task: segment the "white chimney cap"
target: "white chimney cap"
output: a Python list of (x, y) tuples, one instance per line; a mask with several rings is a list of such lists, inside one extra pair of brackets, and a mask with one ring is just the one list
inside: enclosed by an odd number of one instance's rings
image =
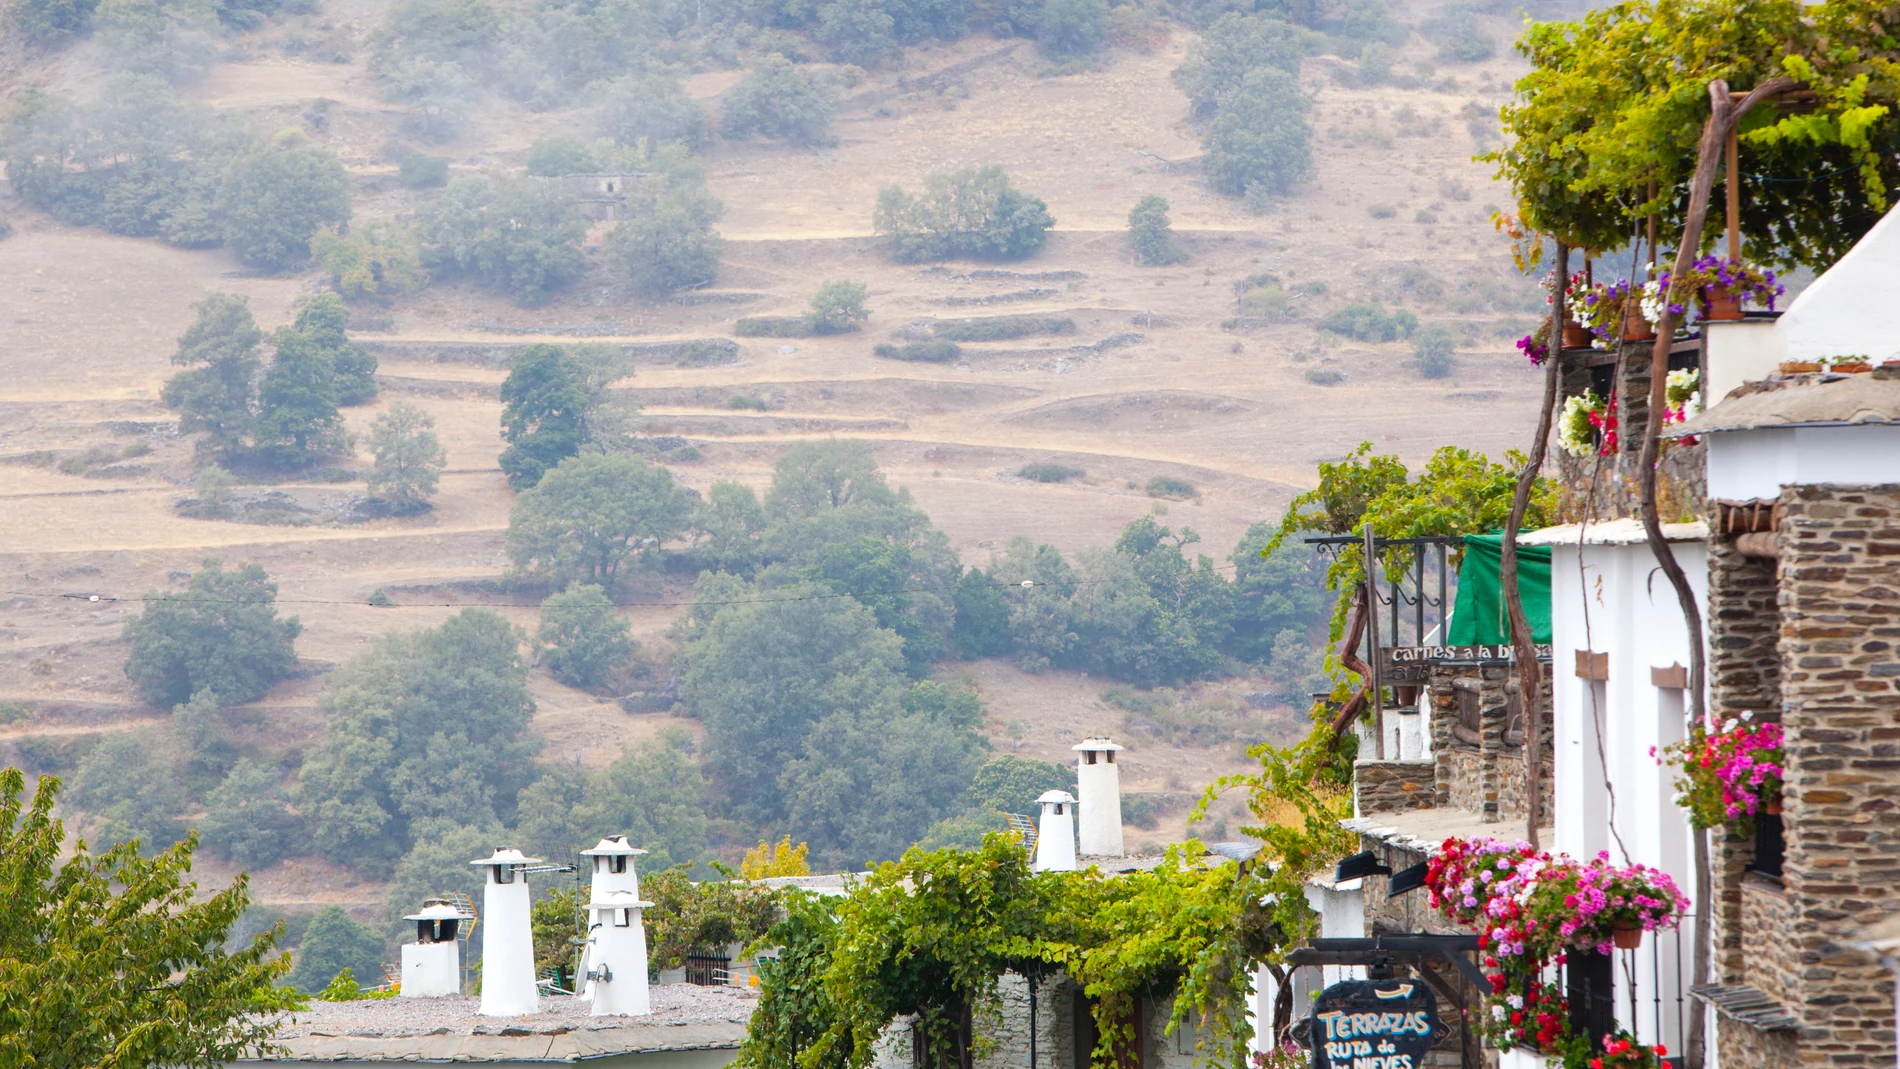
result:
[(521, 851), (513, 847), (497, 846), (493, 855), (488, 858), (474, 860), (468, 863), (472, 865), (491, 865), (499, 867), (505, 865), (523, 865), (539, 863), (542, 859), (526, 857)]
[(1085, 752), (1092, 751), (1098, 752), (1105, 751), (1120, 751), (1125, 748), (1104, 737), (1089, 737), (1082, 742), (1072, 747), (1073, 751)]
[(1073, 803), (1077, 800), (1067, 792), (1059, 790), (1050, 790), (1045, 792), (1035, 800), (1039, 803)]
[(581, 852), (582, 856), (623, 856), (646, 855), (648, 850), (631, 847), (625, 835), (616, 835), (604, 838), (593, 848)]
[(408, 921), (467, 919), (461, 912), (447, 902), (440, 900), (428, 900), (420, 912), (403, 918)]
[(595, 909), (652, 908), (654, 903), (642, 900), (633, 892), (625, 890), (615, 890), (605, 894), (602, 898), (589, 902), (587, 908)]

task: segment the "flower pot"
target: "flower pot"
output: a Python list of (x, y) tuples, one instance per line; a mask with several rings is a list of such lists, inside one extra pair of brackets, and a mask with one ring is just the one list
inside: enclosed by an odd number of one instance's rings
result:
[(1724, 287), (1710, 287), (1705, 290), (1706, 311), (1703, 318), (1710, 320), (1740, 320), (1744, 318), (1740, 295), (1732, 293)]
[(1632, 342), (1653, 341), (1657, 333), (1654, 324), (1638, 316), (1625, 319), (1622, 337), (1624, 341)]
[(1394, 685), (1394, 691), (1398, 706), (1412, 706), (1417, 702), (1419, 687), (1415, 685)]
[(1780, 815), (1783, 811), (1782, 799), (1778, 796), (1774, 798), (1762, 802), (1762, 811), (1767, 815)]
[(1784, 361), (1779, 364), (1778, 371), (1785, 375), (1817, 372), (1823, 369), (1819, 363), (1806, 361)]
[(1579, 323), (1566, 322), (1562, 329), (1562, 344), (1565, 349), (1578, 349), (1591, 347), (1593, 336), (1587, 327)]
[(1830, 366), (1826, 369), (1836, 373), (1853, 374), (1872, 372), (1873, 366), (1869, 363), (1855, 362), (1853, 363), (1838, 363)]
[(1639, 926), (1631, 926), (1617, 925), (1612, 927), (1612, 937), (1614, 945), (1617, 949), (1628, 950), (1637, 949), (1641, 945), (1645, 930)]

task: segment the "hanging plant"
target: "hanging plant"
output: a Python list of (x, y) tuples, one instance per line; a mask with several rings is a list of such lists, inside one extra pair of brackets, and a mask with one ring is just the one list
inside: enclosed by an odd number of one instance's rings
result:
[(1547, 316), (1534, 332), (1519, 339), (1515, 345), (1532, 366), (1541, 366), (1549, 354), (1549, 344), (1550, 322)]
[[(1501, 1051), (1521, 1047), (1562, 1058), (1566, 1069), (1598, 1069), (1587, 1039), (1571, 1031), (1567, 1004), (1556, 986), (1542, 979), (1548, 965), (1561, 964), (1570, 953), (1610, 953), (1619, 928), (1653, 931), (1678, 924), (1689, 904), (1667, 874), (1641, 865), (1615, 866), (1604, 852), (1586, 863), (1533, 850), (1526, 842), (1447, 839), (1428, 867), (1425, 883), (1433, 905), (1456, 923), (1476, 929), (1490, 990), (1481, 1026), (1488, 1040)], [(1620, 1034), (1614, 1038), (1631, 1044), (1619, 1051), (1617, 1065), (1653, 1065), (1664, 1050), (1642, 1046)]]
[(1712, 732), (1698, 724), (1683, 741), (1665, 750), (1666, 760), (1678, 768), (1675, 803), (1687, 810), (1694, 826), (1702, 830), (1732, 824), (1745, 833), (1751, 832), (1755, 815), (1779, 808), (1785, 762), (1781, 724), (1770, 722), (1754, 722), (1753, 713), (1745, 711)]

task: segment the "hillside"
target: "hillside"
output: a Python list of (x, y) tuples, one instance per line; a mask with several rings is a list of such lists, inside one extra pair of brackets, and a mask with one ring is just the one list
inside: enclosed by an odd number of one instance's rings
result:
[[(530, 628), (536, 609), (495, 590), (513, 496), (499, 470), (499, 388), (512, 353), (532, 341), (617, 343), (636, 353), (637, 373), (616, 387), (640, 404), (643, 433), (680, 439), (667, 462), (679, 481), (702, 492), (722, 478), (764, 488), (788, 443), (829, 436), (869, 441), (891, 483), (907, 488), (966, 565), (983, 565), (1016, 534), (1072, 552), (1106, 545), (1143, 514), (1200, 533), (1198, 549), (1222, 564), (1250, 523), (1275, 519), (1316, 468), (1365, 440), (1414, 464), (1448, 443), (1496, 456), (1525, 444), (1533, 378), (1511, 343), (1543, 305), (1487, 219), (1506, 199), (1473, 154), (1516, 70), (1513, 58), (1439, 67), (1412, 87), (1352, 87), (1349, 63), (1321, 54), (1303, 64), (1318, 173), (1260, 214), (1202, 184), (1187, 99), (1171, 80), (1194, 36), (1179, 25), (1152, 51), (1112, 49), (1095, 69), (1055, 75), (1031, 43), (981, 36), (916, 47), (851, 88), (827, 149), (716, 140), (704, 153), (708, 186), (726, 205), (718, 283), (660, 303), (637, 300), (601, 248), (608, 225), (594, 226), (585, 275), (544, 306), (529, 308), (447, 281), (387, 304), (359, 303), (354, 336), (379, 356), (380, 401), (344, 412), (358, 438), (389, 403), (406, 400), (431, 413), (449, 457), (433, 512), (410, 518), (360, 519), (361, 481), (245, 486), (247, 496), (279, 491), (299, 526), (188, 519), (174, 505), (191, 492), (192, 445), (157, 398), (193, 303), (216, 291), (244, 294), (266, 332), (290, 320), (296, 298), (328, 288), (319, 271), (261, 276), (223, 249), (188, 249), (56, 223), (6, 192), (0, 210), (15, 232), (0, 244), (1, 351), (0, 512), (0, 699), (19, 711), (0, 733), (20, 760), (60, 740), (140, 727), (165, 714), (141, 705), (123, 672), (119, 631), (145, 591), (177, 589), (206, 556), (260, 564), (279, 585), (283, 611), (301, 618), (300, 673), (254, 706), (244, 741), (272, 752), (313, 743), (326, 674), (386, 632), (436, 625), (464, 604), (490, 604)], [(355, 223), (409, 218), (433, 195), (396, 182), (397, 109), (380, 97), (363, 50), (384, 6), (353, 0), (243, 34), (183, 96), (248, 116), (262, 132), (292, 126), (342, 158), (354, 184)], [(1206, 746), (1135, 734), (1096, 678), (987, 660), (938, 668), (977, 687), (989, 710), (983, 729), (996, 749), (1061, 762), (1081, 733), (1111, 732), (1129, 743), (1125, 788), (1168, 795), (1166, 817), (1137, 841), (1180, 839), (1187, 800), (1215, 777), (1247, 766), (1234, 732)], [(918, 186), (933, 171), (996, 163), (1047, 204), (1057, 226), (1040, 254), (1009, 264), (894, 265), (871, 236), (871, 208), (882, 185)], [(600, 768), (630, 743), (699, 723), (664, 713), (631, 713), (535, 670), (530, 683), (546, 760)], [(538, 111), (492, 95), (458, 138), (432, 148), (457, 174), (519, 169), (537, 137), (581, 131), (575, 108)], [(956, 363), (922, 364), (875, 357), (871, 348), (911, 322), (1005, 315), (1069, 318), (1074, 332), (967, 344)], [(1407, 342), (1359, 342), (1317, 327), (1325, 311), (1370, 299), (1452, 326), (1461, 343), (1449, 378), (1422, 379)], [(737, 316), (798, 314), (822, 279), (864, 280), (872, 316), (859, 333), (789, 340), (732, 336)], [(379, 909), (381, 886), (304, 860), (259, 874), (261, 897), (280, 907), (330, 900)], [(622, 599), (644, 657), (664, 661), (693, 577), (649, 573)], [(1167, 197), (1185, 264), (1139, 267), (1123, 238), (1128, 208), (1148, 192)], [(1246, 700), (1261, 685), (1243, 676), (1192, 687), (1193, 700), (1238, 710), (1245, 737), (1289, 739), (1300, 729), (1293, 710)], [(50, 59), (14, 59), (9, 96), (30, 85), (74, 91), (98, 76), (99, 55), (90, 41)], [(1237, 282), (1269, 271), (1299, 293), (1289, 317), (1237, 317)], [(286, 55), (292, 35), (348, 41), (347, 63)], [(669, 342), (733, 338), (729, 357), (684, 367)], [(711, 105), (739, 72), (712, 70), (688, 78), (688, 94)], [(1041, 484), (1016, 473), (1039, 461), (1081, 469), (1084, 478)], [(1144, 489), (1157, 475), (1187, 481), (1197, 497), (1159, 502)], [(1394, 67), (1430, 63), (1432, 44), (1413, 36)], [(1508, 40), (1512, 20), (1486, 16), (1486, 27)]]

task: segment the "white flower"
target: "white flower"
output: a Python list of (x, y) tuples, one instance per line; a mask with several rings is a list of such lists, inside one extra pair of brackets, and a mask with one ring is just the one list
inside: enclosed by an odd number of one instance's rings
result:
[(1740, 714), (1740, 720), (1745, 722), (1752, 721), (1753, 715), (1752, 711), (1745, 711)]
[(1593, 427), (1590, 422), (1590, 415), (1601, 407), (1602, 403), (1591, 390), (1566, 399), (1558, 428), (1560, 446), (1572, 457), (1584, 457), (1592, 455), (1596, 450)]
[(1739, 721), (1734, 718), (1730, 718), (1723, 724), (1722, 731), (1725, 733), (1733, 731), (1737, 728)]
[(1644, 284), (1639, 305), (1644, 319), (1653, 324), (1661, 324), (1665, 307), (1661, 292), (1661, 282), (1653, 279)]
[(1514, 994), (1507, 996), (1506, 1001), (1512, 1009), (1522, 1009), (1524, 1005), (1523, 997)]
[(1505, 1019), (1507, 1012), (1504, 1006), (1500, 1004), (1493, 1004), (1492, 1009), (1492, 1015), (1494, 1020), (1501, 1021)]

